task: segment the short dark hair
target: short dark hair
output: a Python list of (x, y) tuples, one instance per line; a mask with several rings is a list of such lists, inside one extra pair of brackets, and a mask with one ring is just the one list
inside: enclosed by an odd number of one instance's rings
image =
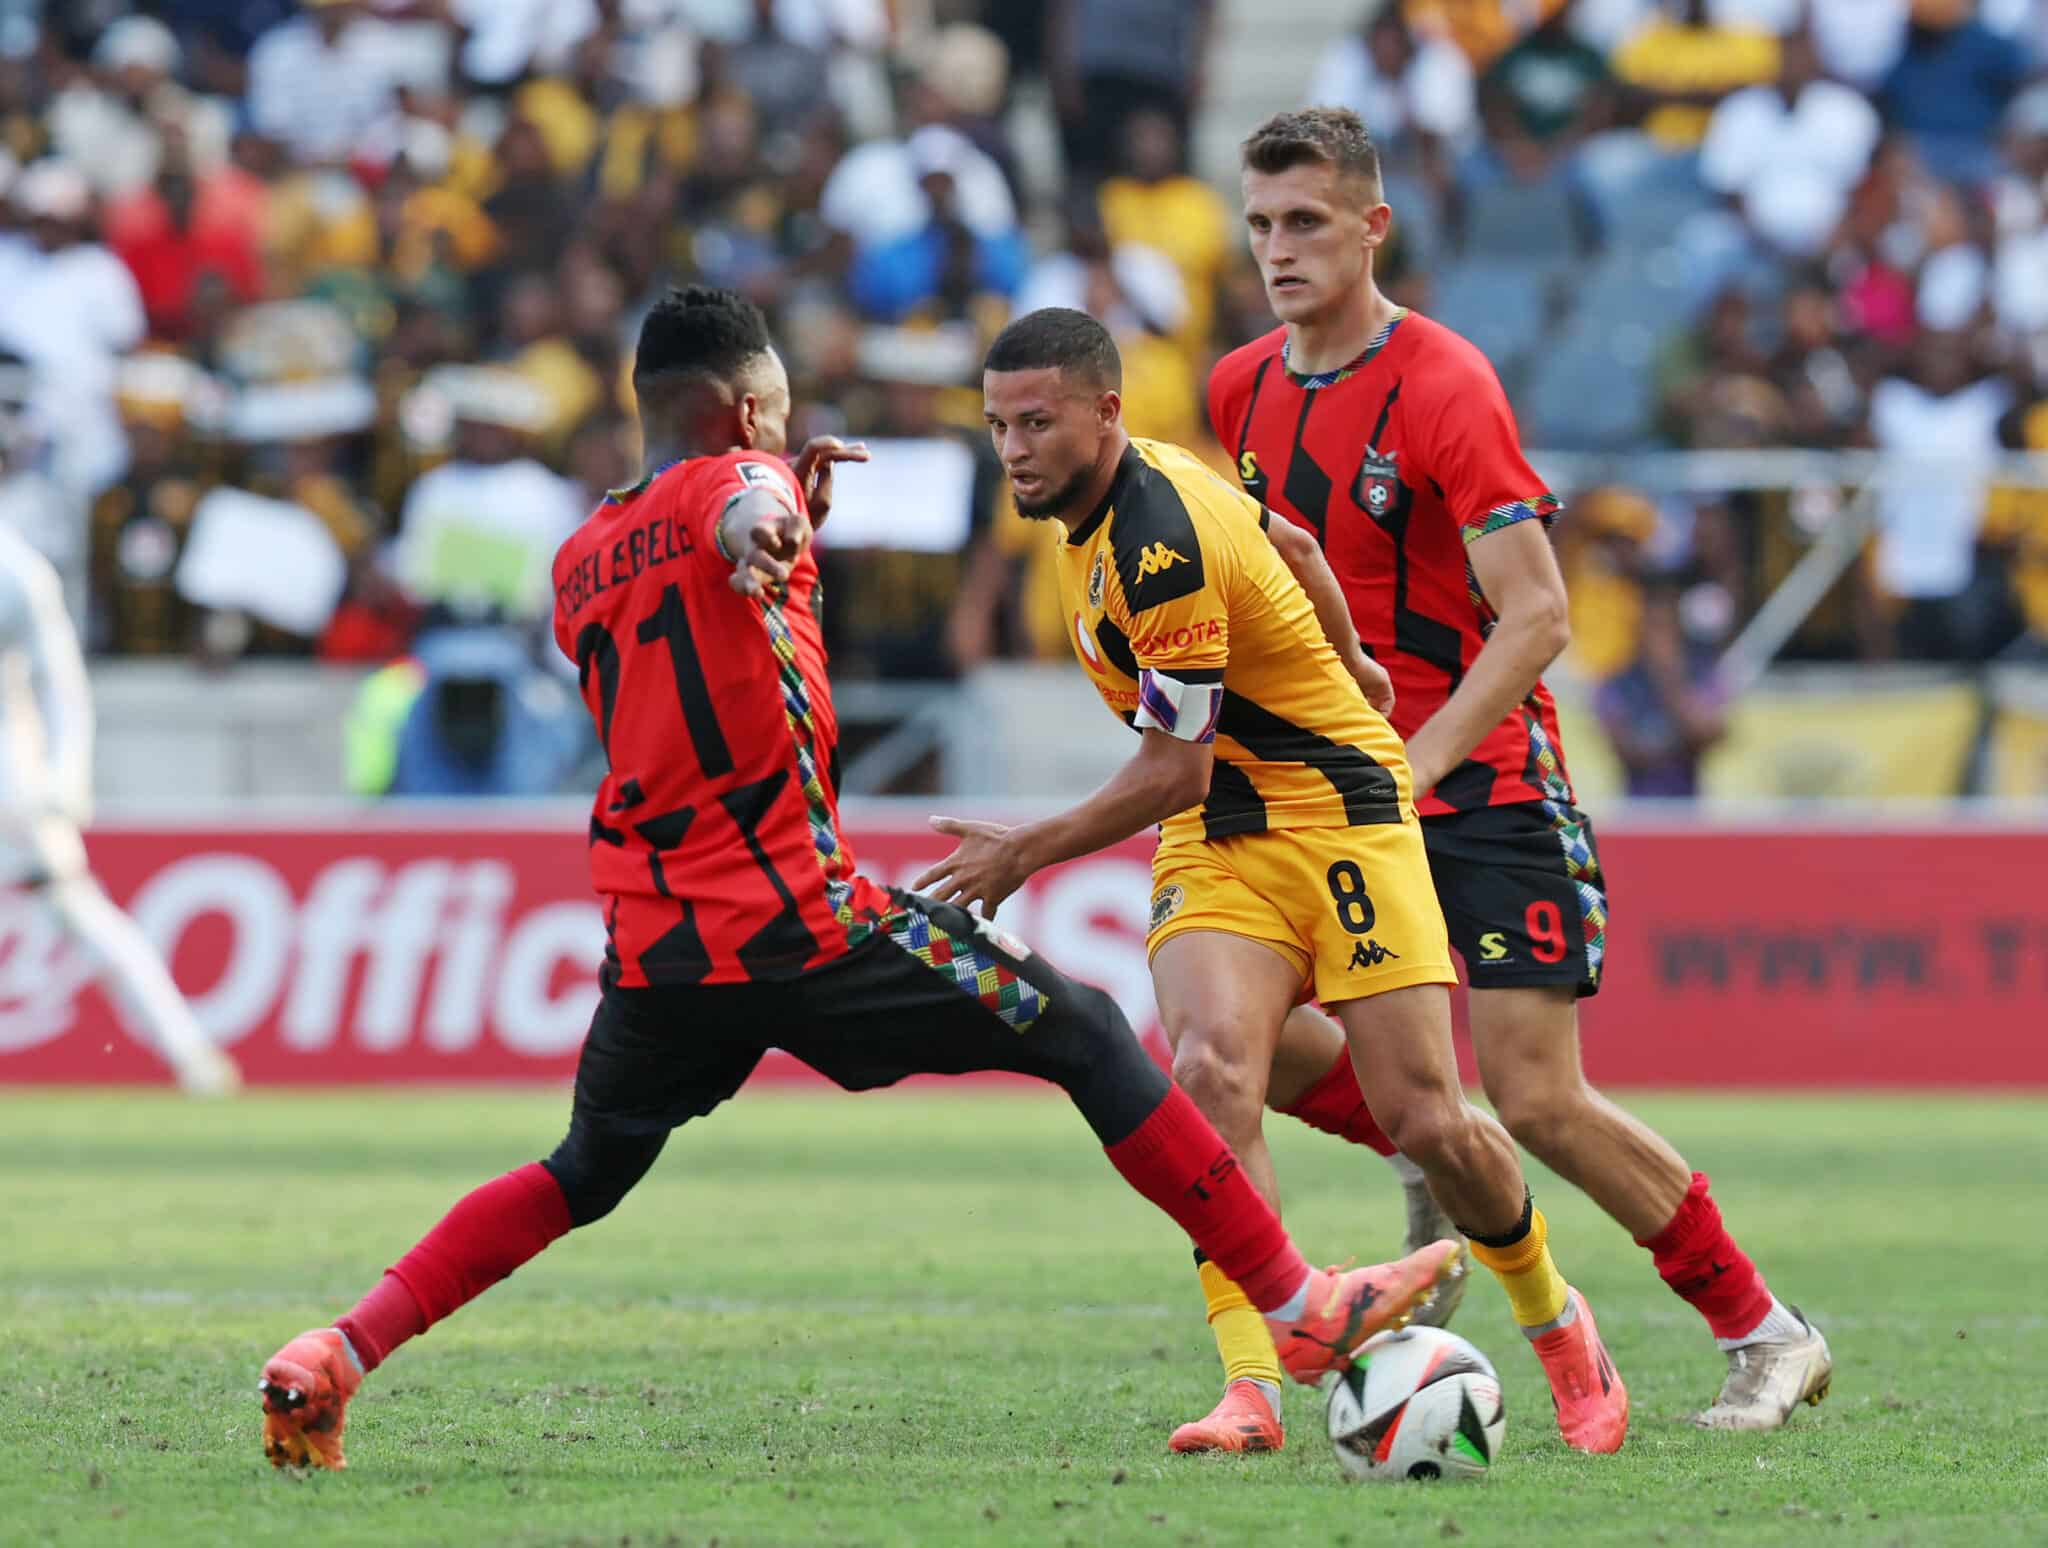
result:
[(1242, 144), (1242, 165), (1249, 170), (1273, 175), (1299, 165), (1318, 163), (1334, 166), (1341, 175), (1364, 179), (1377, 199), (1381, 184), (1379, 152), (1359, 115), (1348, 108), (1313, 107), (1274, 115), (1258, 126)]
[(648, 313), (641, 326), (633, 372), (636, 388), (665, 379), (697, 374), (728, 382), (739, 378), (755, 360), (771, 352), (772, 345), (765, 318), (758, 307), (734, 291), (698, 285), (669, 289)]
[(1103, 325), (1087, 313), (1067, 308), (1047, 307), (1015, 319), (1000, 332), (990, 346), (984, 361), (984, 371), (1007, 372), (1052, 368), (1084, 377), (1101, 389), (1121, 389), (1121, 359), (1114, 340)]

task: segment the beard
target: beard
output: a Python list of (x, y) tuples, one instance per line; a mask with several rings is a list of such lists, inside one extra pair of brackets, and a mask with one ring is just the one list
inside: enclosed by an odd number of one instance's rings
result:
[(1075, 471), (1064, 483), (1029, 501), (1016, 494), (1013, 484), (1013, 504), (1018, 514), (1028, 519), (1050, 519), (1056, 517), (1069, 507), (1088, 481), (1091, 469), (1085, 467)]

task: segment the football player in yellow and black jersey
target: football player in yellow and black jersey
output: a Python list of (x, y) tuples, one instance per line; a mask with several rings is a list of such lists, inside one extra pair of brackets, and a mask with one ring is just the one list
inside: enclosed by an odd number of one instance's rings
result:
[[(1120, 361), (1109, 333), (1085, 313), (1047, 308), (1009, 324), (985, 359), (985, 414), (1020, 513), (1061, 524), (1060, 584), (1074, 649), (1105, 702), (1140, 735), (1137, 754), (1093, 797), (1048, 819), (1016, 827), (934, 818), (959, 846), (915, 883), (935, 896), (991, 912), (1033, 872), (1160, 825), (1148, 948), (1161, 1018), (1174, 1051), (1174, 1072), (1270, 1199), (1278, 1193), (1260, 1122), (1282, 1024), (1299, 997), (1311, 992), (1341, 1020), (1371, 1113), (1467, 1234), (1489, 1244), (1488, 1260), (1516, 1304), (1563, 1292), (1510, 1138), (1464, 1100), (1451, 1041), (1449, 940), (1430, 876), (1402, 745), (1383, 715), (1393, 700), (1386, 675), (1362, 652), (1339, 586), (1311, 536), (1278, 521), (1179, 447), (1129, 438), (1121, 424)], [(1279, 1367), (1269, 1338), (1245, 1325), (1236, 1288), (1207, 1263), (1202, 1281), (1231, 1379), (1209, 1429), (1228, 1429), (1246, 1450), (1280, 1445)], [(1452, 1273), (1457, 1246), (1439, 1241), (1440, 1272)]]

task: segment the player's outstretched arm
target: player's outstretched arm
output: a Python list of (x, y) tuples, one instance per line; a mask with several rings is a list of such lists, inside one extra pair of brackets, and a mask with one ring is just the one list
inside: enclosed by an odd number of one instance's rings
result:
[(1390, 714), (1396, 701), (1390, 676), (1363, 648), (1341, 586), (1314, 536), (1291, 522), (1268, 513), (1266, 528), (1272, 543), (1309, 598), (1323, 630), (1344, 666), (1358, 684), (1370, 704), (1383, 715)]
[(1470, 541), (1466, 553), (1481, 591), (1495, 612), (1496, 624), (1471, 667), (1444, 705), (1408, 741), (1408, 754), (1418, 799), (1468, 756), (1497, 724), (1533, 691), (1542, 673), (1570, 641), (1566, 589), (1541, 521), (1522, 520)]
[(743, 595), (762, 597), (780, 594), (786, 586), (796, 562), (813, 537), (813, 526), (804, 514), (793, 508), (784, 492), (776, 485), (756, 485), (735, 496), (720, 517), (714, 532), (719, 553), (735, 566), (729, 583)]
[(1102, 788), (1076, 806), (1043, 821), (1014, 827), (940, 816), (931, 818), (932, 827), (961, 841), (952, 853), (913, 881), (912, 890), (965, 906), (979, 901), (986, 918), (1033, 873), (1055, 863), (1104, 849), (1202, 801), (1208, 792), (1213, 762), (1213, 744), (1193, 742), (1155, 728), (1146, 728), (1138, 752)]

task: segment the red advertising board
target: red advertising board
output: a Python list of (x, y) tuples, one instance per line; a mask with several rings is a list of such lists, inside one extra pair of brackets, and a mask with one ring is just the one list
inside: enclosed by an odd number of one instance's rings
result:
[[(2048, 830), (1698, 828), (1685, 830), (1617, 828), (1601, 837), (1614, 892), (1606, 987), (1584, 1010), (1586, 1064), (1595, 1080), (1624, 1086), (2048, 1086)], [(538, 823), (448, 826), (410, 819), (327, 824), (101, 827), (89, 841), (98, 876), (165, 954), (208, 1031), (234, 1053), (251, 1083), (566, 1079), (590, 1013), (603, 931), (585, 885), (581, 827), (552, 815)], [(0, 1083), (153, 1082), (166, 1073), (92, 981), (92, 965), (22, 896), (0, 900)], [(1003, 922), (1065, 969), (1112, 991), (1149, 1038), (1158, 1038), (1143, 950), (1149, 842), (1138, 842), (1046, 873), (1003, 909)], [(903, 881), (945, 850), (915, 817), (890, 813), (853, 819), (854, 845), (870, 875)]]

